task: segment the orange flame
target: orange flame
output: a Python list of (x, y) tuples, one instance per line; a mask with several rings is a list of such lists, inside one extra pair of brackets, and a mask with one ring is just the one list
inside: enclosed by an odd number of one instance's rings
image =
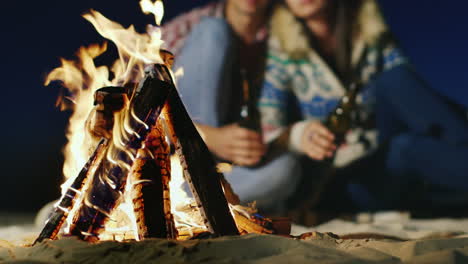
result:
[[(82, 16), (90, 22), (101, 35), (116, 45), (119, 57), (110, 68), (106, 66), (96, 66), (93, 60), (106, 51), (107, 43), (80, 48), (77, 53), (78, 61), (61, 59), (61, 67), (54, 69), (46, 78), (45, 85), (49, 85), (53, 81), (60, 81), (70, 92), (74, 106), (67, 133), (68, 142), (64, 150), (65, 161), (63, 171), (66, 181), (62, 186), (62, 190), (67, 188), (77, 175), (97, 143), (85, 128), (86, 121), (93, 109), (93, 95), (96, 90), (105, 86), (122, 86), (126, 84), (139, 82), (144, 76), (144, 69), (148, 64), (163, 63), (159, 51), (162, 44), (160, 27), (148, 25), (146, 33), (142, 34), (138, 33), (133, 26), (126, 28), (115, 22), (108, 19), (98, 12), (93, 10)], [(188, 197), (182, 187), (184, 180), (182, 176), (182, 169), (177, 157), (171, 158), (172, 173), (170, 185), (171, 195), (171, 205), (175, 220), (176, 228), (190, 233), (193, 227), (199, 230), (207, 230), (203, 220), (192, 198)], [(100, 235), (100, 240), (109, 240), (138, 239), (136, 224), (131, 194), (133, 186), (132, 177), (128, 177), (125, 193), (119, 206), (111, 214), (104, 233)], [(127, 101), (124, 111), (116, 114), (112, 135), (112, 142), (106, 157), (109, 162), (116, 163), (129, 169), (130, 165), (118, 161), (114, 156), (117, 150), (125, 151), (132, 160), (137, 154), (125, 149), (124, 143), (129, 136), (136, 133), (129, 125), (132, 119), (138, 121), (132, 113), (128, 114), (129, 105)], [(161, 22), (164, 12), (162, 1), (140, 0), (141, 10), (146, 14), (153, 14), (157, 25)], [(69, 225), (80, 202), (76, 202), (67, 219)], [(111, 187), (114, 183), (104, 175), (98, 176)], [(179, 69), (174, 76), (179, 76), (183, 74), (183, 70)], [(82, 195), (78, 200), (90, 204)], [(82, 193), (86, 191), (86, 185)]]
[(78, 61), (73, 61), (61, 59), (62, 66), (53, 70), (46, 78), (45, 85), (49, 85), (51, 81), (58, 80), (62, 82), (64, 87), (68, 88), (73, 97), (74, 108), (72, 116), (70, 117), (67, 135), (68, 143), (64, 150), (65, 160), (63, 171), (66, 178), (76, 176), (81, 168), (85, 163), (90, 151), (95, 143), (90, 141), (85, 132), (85, 122), (92, 109), (93, 103), (93, 94), (98, 88), (112, 84), (109, 80), (109, 69), (105, 66), (97, 67), (94, 63), (94, 59), (106, 51), (107, 47), (106, 43), (100, 46), (95, 44), (88, 47), (81, 47), (77, 53)]
[[(137, 83), (144, 75), (144, 67), (149, 64), (162, 63), (159, 53), (162, 42), (160, 29), (156, 27), (148, 27), (149, 32), (144, 34), (137, 33), (132, 25), (126, 29), (119, 24), (108, 19), (98, 12), (93, 10), (82, 16), (89, 21), (102, 36), (115, 44), (118, 50), (119, 57), (110, 68), (106, 66), (96, 66), (94, 60), (107, 50), (107, 44), (97, 45), (96, 44), (80, 48), (77, 53), (78, 61), (61, 59), (61, 66), (50, 72), (45, 81), (46, 87), (53, 81), (60, 81), (69, 91), (72, 96), (73, 108), (73, 113), (69, 121), (67, 132), (68, 142), (64, 150), (65, 161), (63, 171), (65, 177), (67, 181), (62, 185), (62, 189), (66, 189), (77, 175), (97, 143), (85, 128), (85, 123), (93, 108), (94, 92), (101, 87), (110, 86), (121, 86), (127, 83)], [(106, 157), (111, 163), (116, 149), (124, 150), (123, 141), (136, 132), (130, 130), (129, 122), (136, 117), (124, 113), (129, 111), (123, 111), (115, 115), (112, 144)], [(132, 223), (134, 218), (131, 200), (127, 194), (116, 211), (110, 217), (109, 225), (119, 232), (126, 228), (130, 231), (136, 228), (130, 224), (127, 228), (114, 224), (122, 218), (131, 219), (125, 222)], [(152, 2), (148, 0), (142, 0), (140, 4), (144, 12), (153, 14), (158, 25), (163, 15), (163, 6), (161, 1)], [(100, 175), (111, 187), (113, 183), (105, 175)], [(70, 223), (75, 209), (74, 207), (66, 221)], [(129, 158), (134, 159), (134, 153), (128, 152)], [(127, 189), (132, 187), (132, 183), (128, 182)], [(122, 166), (127, 167), (130, 165), (118, 163)]]

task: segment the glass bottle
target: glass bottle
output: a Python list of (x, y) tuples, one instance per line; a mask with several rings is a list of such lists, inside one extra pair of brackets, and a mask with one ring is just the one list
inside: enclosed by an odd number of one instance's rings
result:
[(251, 83), (248, 78), (247, 74), (245, 70), (241, 70), (242, 86), (242, 98), (240, 112), (239, 120), (238, 122), (239, 126), (252, 130), (256, 131), (260, 131), (260, 116), (258, 110), (256, 106), (256, 102), (253, 89), (252, 91)]
[(334, 134), (335, 138), (335, 144), (338, 146), (344, 142), (346, 134), (352, 127), (355, 120), (356, 100), (357, 95), (360, 88), (359, 83), (353, 82), (346, 93), (341, 99), (336, 107), (328, 116), (324, 123), (325, 126)]

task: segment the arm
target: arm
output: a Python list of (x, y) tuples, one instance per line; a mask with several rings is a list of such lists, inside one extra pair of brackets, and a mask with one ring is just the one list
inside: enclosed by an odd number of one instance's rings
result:
[(282, 149), (304, 154), (315, 160), (322, 160), (327, 157), (331, 157), (336, 148), (333, 143), (334, 137), (320, 121), (314, 120), (305, 120), (294, 123), (291, 111), (296, 108), (294, 94), (291, 88), (293, 84), (291, 80), (292, 73), (287, 69), (288, 65), (286, 60), (283, 60), (270, 54), (267, 64), (267, 69), (265, 75), (265, 81), (263, 85), (259, 102), (259, 109), (261, 116), (261, 124), (263, 133), (264, 141), (271, 145), (274, 145)]

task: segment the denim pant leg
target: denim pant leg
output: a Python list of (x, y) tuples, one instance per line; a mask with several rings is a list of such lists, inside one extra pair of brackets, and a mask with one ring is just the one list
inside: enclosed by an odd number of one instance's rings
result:
[(399, 66), (380, 75), (374, 82), (377, 98), (377, 125), (379, 133), (379, 141), (387, 146), (382, 161), (382, 171), (374, 171), (359, 181), (349, 185), (348, 190), (357, 206), (365, 210), (391, 209), (406, 207), (411, 198), (420, 195), (415, 201), (416, 205), (420, 200), (431, 201), (434, 205), (453, 202), (460, 203), (464, 198), (468, 203), (468, 197), (464, 193), (468, 192), (468, 182), (464, 179), (468, 177), (468, 122), (451, 109), (442, 98), (437, 95), (407, 66)]
[(298, 156), (291, 153), (286, 153), (277, 157), (261, 167), (252, 168), (238, 167), (234, 167), (231, 173), (225, 173), (226, 178), (231, 184), (235, 192), (239, 195), (242, 202), (245, 203), (256, 201), (259, 208), (268, 212), (272, 212), (276, 213), (281, 212), (285, 205), (287, 199), (296, 189), (301, 173), (301, 168)]
[(180, 54), (176, 57), (174, 69), (184, 68), (184, 75), (177, 80), (177, 85), (183, 101), (192, 119), (196, 122), (216, 127), (228, 123), (228, 116), (232, 111), (232, 106), (237, 101), (236, 93), (233, 89), (232, 80), (234, 63), (237, 54), (234, 35), (230, 27), (225, 20), (217, 18), (205, 17), (192, 30), (188, 37)]
[(379, 75), (375, 82), (377, 98), (377, 124), (379, 131), (379, 137), (381, 141), (385, 141), (399, 133), (407, 131), (414, 134), (425, 135), (432, 135), (449, 144), (468, 144), (468, 122), (461, 116), (448, 106), (442, 97), (433, 92), (423, 80), (419, 78), (415, 72), (406, 65), (401, 65)]
[[(370, 191), (366, 194), (372, 193), (372, 188), (383, 189), (378, 195), (381, 199), (380, 203), (373, 201), (367, 204), (372, 208), (383, 207), (401, 207), (405, 202), (404, 198), (399, 199), (399, 195), (408, 198), (416, 195), (416, 189), (420, 189), (423, 184), (428, 188), (420, 193), (420, 200), (432, 201), (434, 205), (454, 201), (460, 202), (460, 196), (468, 202), (467, 196), (462, 193), (468, 192), (468, 181), (464, 180), (468, 177), (468, 122), (451, 109), (448, 104), (434, 93), (410, 70), (405, 66), (401, 66), (382, 74), (376, 81), (378, 110), (377, 115), (377, 122), (381, 143), (386, 143), (388, 148), (384, 163), (385, 169), (380, 182), (385, 188), (375, 186), (365, 186)], [(445, 189), (445, 194), (439, 191)], [(354, 193), (358, 189), (354, 186)], [(361, 194), (361, 198), (367, 196)], [(399, 200), (403, 204), (398, 204)]]

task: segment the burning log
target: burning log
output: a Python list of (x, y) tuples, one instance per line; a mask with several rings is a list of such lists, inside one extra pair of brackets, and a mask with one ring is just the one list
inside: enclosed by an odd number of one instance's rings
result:
[(179, 232), (178, 235), (178, 239), (182, 240), (186, 240), (194, 237), (207, 231), (203, 228), (199, 228), (195, 227), (189, 230), (184, 230)]
[(133, 192), (134, 196), (133, 200), (139, 238), (141, 239), (148, 238), (169, 238), (173, 239), (177, 238), (177, 231), (175, 227), (173, 216), (171, 212), (169, 190), (169, 183), (171, 170), (170, 166), (169, 147), (165, 140), (163, 133), (163, 128), (159, 119), (157, 124), (151, 131), (147, 137), (145, 143), (145, 147), (139, 150), (135, 161), (132, 168), (132, 176), (135, 183)]
[[(115, 146), (115, 154), (110, 156), (102, 162), (94, 177), (88, 192), (83, 203), (80, 207), (71, 227), (70, 233), (77, 236), (82, 239), (92, 241), (96, 241), (111, 213), (116, 206), (121, 202), (123, 193), (127, 182), (127, 177), (137, 151), (141, 148), (143, 141), (151, 128), (155, 123), (167, 98), (170, 91), (175, 89), (168, 69), (163, 65), (155, 65), (153, 69), (149, 72), (139, 88), (134, 91), (130, 105), (126, 111), (127, 116), (135, 117), (130, 123), (133, 131), (133, 134), (119, 146)], [(113, 135), (114, 143), (119, 140)]]
[(168, 98), (166, 116), (168, 128), (171, 140), (175, 146), (176, 152), (180, 158), (184, 177), (188, 183), (202, 215), (210, 232), (216, 235), (238, 235), (239, 233), (233, 218), (230, 212), (227, 201), (222, 189), (221, 182), (222, 175), (216, 169), (216, 165), (208, 149), (191, 120), (176, 90), (173, 90)]
[[(175, 223), (174, 216), (171, 211), (170, 189), (170, 182), (171, 178), (170, 173), (167, 173), (162, 175), (163, 197), (163, 201), (164, 205), (163, 207), (164, 211), (165, 221), (167, 233), (167, 237), (172, 239), (176, 239), (178, 236), (178, 232), (176, 228)], [(168, 158), (167, 164), (170, 164), (170, 159), (168, 154), (167, 158)]]
[(234, 216), (236, 224), (239, 230), (244, 233), (248, 233), (267, 234), (274, 234), (273, 230), (267, 228), (253, 221), (240, 213), (236, 211), (234, 211)]
[(82, 169), (71, 185), (69, 186), (64, 194), (61, 198), (58, 204), (55, 208), (52, 214), (49, 218), (45, 226), (38, 237), (33, 244), (43, 241), (45, 239), (54, 239), (61, 228), (64, 222), (73, 206), (78, 195), (82, 190), (91, 171), (96, 168), (96, 166), (102, 158), (104, 151), (103, 151), (107, 146), (108, 141), (106, 139), (102, 139), (98, 144), (96, 149)]
[[(115, 228), (109, 238), (120, 238), (127, 239), (127, 230), (137, 231), (137, 238), (158, 237), (178, 238), (191, 235), (238, 235), (239, 231), (229, 208), (227, 200), (238, 205), (239, 200), (222, 174), (216, 171), (216, 164), (185, 109), (176, 90), (169, 70), (174, 58), (170, 52), (162, 50), (157, 54), (161, 42), (158, 28), (148, 34), (138, 34), (131, 28), (125, 31), (94, 10), (84, 16), (96, 27), (98, 31), (116, 44), (120, 57), (118, 67), (113, 67), (113, 80), (108, 80), (109, 68), (94, 67), (93, 60), (104, 51), (106, 46), (80, 49), (80, 59), (70, 75), (68, 60), (48, 75), (47, 82), (60, 79), (77, 98), (77, 107), (70, 124), (84, 125), (81, 114), (90, 112), (89, 106), (78, 102), (86, 103), (90, 93), (99, 85), (110, 83), (117, 84), (124, 82), (128, 84), (137, 81), (145, 64), (164, 61), (165, 65), (156, 63), (137, 88), (107, 87), (98, 90), (95, 94), (95, 109), (85, 125), (88, 130), (83, 141), (81, 128), (71, 133), (80, 140), (70, 140), (70, 147), (81, 144), (84, 150), (97, 143), (96, 139), (105, 138), (96, 152), (63, 197), (53, 216), (38, 240), (55, 237), (69, 211), (75, 212), (69, 234), (78, 236), (81, 240), (94, 241), (105, 238), (107, 234), (102, 232), (105, 227)], [(178, 237), (172, 213), (169, 193), (170, 167), (168, 148), (162, 130), (167, 130), (181, 162), (184, 176), (195, 198), (196, 204), (189, 213), (196, 214), (196, 221), (186, 220), (177, 212), (177, 225), (190, 227)], [(248, 214), (233, 213), (238, 220), (240, 229), (245, 232), (272, 233), (264, 222), (257, 221)], [(162, 18), (161, 1), (150, 4), (141, 4), (144, 11), (154, 13), (158, 21)], [(117, 222), (108, 220), (122, 211), (114, 210), (121, 205), (129, 219), (117, 219), (130, 226), (121, 227)], [(158, 117), (165, 106), (166, 127), (162, 128), (163, 121)], [(81, 73), (81, 78), (67, 78)], [(78, 195), (81, 188), (86, 189), (86, 193)], [(111, 34), (117, 30), (126, 34)], [(133, 198), (130, 205), (128, 198)]]
[(220, 179), (226, 199), (230, 205), (238, 205), (240, 204), (240, 200), (239, 196), (235, 193), (231, 185), (226, 179), (224, 176), (224, 174), (219, 170), (219, 166), (218, 165), (217, 171), (220, 172), (221, 179)]
[(114, 113), (121, 111), (124, 107), (127, 100), (126, 89), (119, 87), (105, 87), (97, 90), (94, 94), (94, 104), (95, 106), (88, 119), (86, 122), (86, 127), (88, 132), (92, 137), (97, 138), (110, 138), (112, 133), (112, 128), (114, 124)]

